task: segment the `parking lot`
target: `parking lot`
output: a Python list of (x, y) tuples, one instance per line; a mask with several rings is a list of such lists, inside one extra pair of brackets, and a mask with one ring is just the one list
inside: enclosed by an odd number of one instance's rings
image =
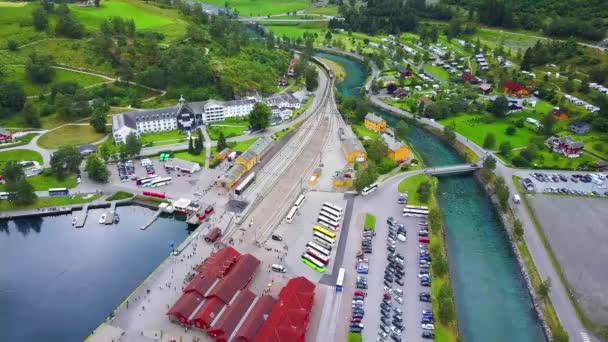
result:
[[(602, 173), (573, 172), (551, 171), (542, 171), (530, 173), (520, 172), (515, 174), (523, 179), (523, 186), (528, 192), (565, 194), (581, 196), (604, 197), (608, 197), (608, 184), (606, 181), (606, 176)], [(526, 184), (531, 184), (531, 187), (526, 187)]]
[[(421, 302), (419, 296), (421, 292), (430, 292), (430, 287), (421, 286), (419, 257), (421, 249), (418, 240), (418, 233), (422, 219), (411, 217), (402, 217), (401, 212), (403, 205), (397, 203), (398, 195), (397, 188), (381, 187), (368, 196), (357, 197), (353, 211), (353, 217), (371, 213), (376, 216), (376, 234), (372, 241), (372, 253), (364, 256), (368, 261), (368, 274), (358, 275), (367, 279), (367, 289), (360, 289), (368, 294), (363, 301), (363, 328), (362, 333), (363, 341), (396, 341), (391, 336), (394, 323), (402, 323), (403, 331), (398, 335), (400, 341), (418, 341), (422, 339), (423, 330), (420, 323), (426, 318), (425, 322), (432, 322), (432, 314), (426, 314), (423, 318), (423, 310), (431, 311), (431, 303)], [(346, 269), (352, 275), (346, 279), (351, 283), (350, 292), (345, 293), (342, 300), (343, 305), (351, 309), (351, 315), (346, 317), (345, 329), (349, 329), (352, 316), (353, 297), (357, 281), (356, 269)], [(398, 224), (402, 224), (405, 229), (407, 236), (406, 242), (402, 242), (396, 239), (394, 243), (388, 241), (390, 231), (387, 219), (391, 216), (397, 221), (393, 229), (398, 234)], [(349, 234), (348, 248), (361, 247), (362, 231), (357, 234)], [(391, 252), (386, 247), (395, 246), (395, 256), (392, 263), (387, 260)], [(394, 281), (385, 283), (385, 272), (390, 263), (391, 268), (389, 279)], [(396, 253), (404, 258), (402, 270), (397, 264), (401, 264)], [(354, 222), (351, 226), (351, 232), (357, 232), (355, 225), (363, 222)], [(397, 283), (399, 273), (403, 273), (401, 280), (402, 285)], [(388, 333), (382, 334), (383, 326), (388, 329)], [(400, 290), (404, 294), (400, 296), (396, 293)], [(383, 316), (387, 324), (382, 323)]]
[[(603, 324), (608, 321), (608, 272), (605, 272), (605, 262), (608, 258), (608, 251), (605, 247), (608, 243), (608, 231), (606, 223), (608, 219), (608, 199), (566, 196), (529, 195), (528, 199), (547, 239), (581, 308), (592, 321), (597, 324)], [(552, 279), (554, 283), (559, 279)]]

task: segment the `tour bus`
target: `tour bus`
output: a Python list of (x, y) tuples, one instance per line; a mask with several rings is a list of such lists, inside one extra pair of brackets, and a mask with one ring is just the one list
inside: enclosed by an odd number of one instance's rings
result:
[[(313, 234), (313, 240), (314, 240), (318, 243), (322, 242), (331, 247), (333, 245), (334, 241), (334, 240), (323, 234), (316, 231)], [(327, 248), (330, 249), (332, 248)]]
[(329, 257), (331, 252), (320, 245), (312, 241), (311, 241), (307, 243), (307, 247), (311, 248), (315, 250), (316, 250), (324, 255)]
[(48, 191), (49, 196), (66, 196), (69, 194), (69, 190), (66, 188), (49, 188)]
[(298, 208), (295, 206), (293, 206), (288, 213), (287, 217), (286, 218), (287, 223), (292, 223), (295, 216)]
[(428, 215), (429, 211), (426, 209), (414, 209), (404, 208), (403, 211), (404, 214), (415, 214)]
[[(318, 232), (314, 232), (313, 235), (313, 241), (319, 245), (327, 250), (331, 251), (332, 249), (333, 241), (332, 241)], [(328, 240), (326, 240), (322, 239), (324, 238), (319, 237), (319, 235), (322, 236)]]
[(248, 186), (252, 184), (255, 179), (255, 172), (251, 172), (237, 187), (235, 190), (235, 194), (237, 195), (241, 195), (246, 189)]
[(343, 209), (328, 202), (325, 202), (322, 207), (323, 209), (324, 207), (332, 209), (336, 211), (341, 215), (342, 215), (343, 211)]
[(369, 186), (364, 188), (361, 193), (363, 195), (367, 195), (374, 191), (378, 188), (378, 184), (376, 183), (373, 184)]
[(153, 180), (157, 178), (159, 176), (143, 176), (145, 177), (138, 178), (136, 181), (136, 185), (140, 185), (140, 186), (144, 184), (144, 183), (148, 183)]
[(313, 231), (315, 231), (320, 233), (335, 241), (336, 237), (336, 233), (320, 225), (316, 224), (313, 227)]
[(301, 257), (301, 261), (305, 264), (317, 271), (321, 273), (325, 271), (325, 269), (324, 265), (313, 257), (308, 255), (307, 253), (303, 253)]
[(151, 181), (149, 184), (150, 187), (157, 187), (167, 185), (171, 183), (172, 181), (172, 177), (167, 177), (163, 178), (159, 178)]
[(304, 195), (300, 195), (297, 199), (294, 204), (295, 207), (300, 208), (303, 203), (305, 199), (305, 196)]
[(329, 257), (325, 256), (311, 248), (307, 248), (306, 252), (309, 256), (310, 255), (319, 261), (325, 266), (327, 266), (328, 265), (330, 260)]
[(328, 220), (334, 224), (339, 226), (340, 220), (340, 218), (323, 211), (322, 210), (319, 214), (319, 217), (322, 217)]
[(408, 209), (415, 209), (428, 210), (428, 207), (426, 206), (409, 205), (405, 205), (405, 208)]
[(284, 266), (276, 264), (272, 264), (271, 267), (271, 268), (274, 272), (285, 273), (286, 273), (286, 270)]
[(345, 275), (345, 270), (344, 268), (340, 268), (336, 283), (336, 292), (342, 292), (343, 288), (344, 279)]
[(330, 214), (338, 219), (335, 220), (339, 220), (341, 217), (341, 213), (328, 207), (322, 207), (320, 212), (325, 213), (326, 213)]
[(322, 215), (321, 214), (318, 218), (317, 223), (333, 230), (338, 230), (339, 228), (339, 223), (326, 217)]
[(7, 192), (0, 192), (0, 199), (6, 200), (7, 198), (8, 200), (9, 193)]

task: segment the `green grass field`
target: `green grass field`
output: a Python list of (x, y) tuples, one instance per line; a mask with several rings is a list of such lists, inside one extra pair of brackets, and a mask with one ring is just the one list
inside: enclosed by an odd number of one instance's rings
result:
[[(227, 144), (229, 149), (233, 151), (242, 152), (243, 152), (256, 142), (258, 138), (252, 138), (254, 139), (243, 140), (245, 141), (233, 142), (228, 142)], [(218, 151), (216, 146), (213, 146), (211, 151), (212, 155), (213, 156), (217, 155)]]
[(7, 42), (10, 40), (14, 40), (20, 45), (28, 42), (48, 37), (45, 32), (39, 32), (35, 30), (31, 23), (31, 15), (32, 9), (36, 6), (32, 3), (20, 2), (0, 2), (0, 27), (2, 28), (0, 31), (0, 50), (7, 48)]
[(485, 28), (480, 28), (474, 34), (469, 37), (470, 41), (474, 43), (478, 37), (482, 43), (492, 48), (497, 47), (502, 41), (505, 47), (511, 49), (515, 53), (518, 49), (522, 49), (522, 51), (536, 44), (536, 42), (541, 39), (536, 37), (537, 33), (523, 31), (519, 32), (512, 32), (495, 29)]
[(107, 201), (119, 200), (124, 199), (130, 198), (134, 196), (132, 193), (123, 191), (117, 191), (117, 192), (110, 196), (105, 199)]
[(442, 67), (430, 65), (431, 64), (425, 64), (424, 66), (424, 70), (429, 73), (442, 80), (447, 81), (449, 80), (449, 73), (444, 69)]
[(286, 36), (291, 39), (294, 39), (302, 36), (305, 32), (310, 33), (315, 33), (319, 36), (316, 41), (317, 44), (322, 41), (326, 31), (326, 24), (328, 23), (322, 22), (308, 23), (286, 22), (262, 22), (261, 24), (270, 30), (277, 36)]
[(200, 155), (193, 155), (185, 151), (176, 152), (171, 155), (175, 158), (177, 158), (189, 161), (198, 163), (202, 166), (206, 165), (205, 164), (206, 155), (204, 150), (203, 150)]
[(248, 123), (244, 123), (234, 124), (232, 123), (228, 124), (222, 123), (217, 124), (209, 125), (208, 131), (209, 137), (213, 140), (218, 140), (220, 133), (223, 133), (225, 138), (235, 137), (242, 135), (249, 125)]
[(367, 213), (366, 212), (365, 217), (364, 228), (368, 228), (374, 230), (375, 230), (376, 226), (376, 218), (373, 214)]
[(187, 135), (180, 132), (180, 130), (171, 130), (173, 131), (168, 131), (148, 133), (141, 135), (140, 140), (143, 145), (153, 144), (151, 145), (158, 146), (178, 143), (180, 142), (187, 141), (188, 137)]
[(51, 86), (54, 83), (70, 81), (78, 83), (80, 86), (85, 87), (104, 82), (104, 79), (95, 76), (59, 69), (55, 69), (55, 75), (51, 83), (43, 85), (32, 83), (27, 77), (25, 73), (25, 68), (21, 66), (0, 66), (0, 71), (6, 80), (12, 80), (17, 81), (22, 84), (27, 95), (32, 96), (50, 92)]
[(98, 133), (89, 125), (67, 125), (51, 131), (41, 136), (38, 141), (38, 145), (44, 148), (51, 149), (55, 149), (66, 146), (74, 146), (91, 143), (101, 140), (104, 136), (104, 134)]
[(279, 14), (305, 9), (309, 7), (310, 2), (306, 0), (266, 0), (262, 1), (256, 0), (234, 0), (230, 1), (220, 0), (204, 0), (203, 2), (212, 4), (223, 7), (227, 3), (231, 9), (235, 9), (243, 16), (263, 16)]
[(426, 175), (415, 175), (417, 176), (412, 176), (405, 179), (399, 183), (398, 188), (399, 193), (408, 193), (408, 199), (407, 203), (413, 205), (427, 205), (428, 203), (423, 202), (418, 198), (417, 191), (418, 188), (421, 183), (426, 180), (430, 180), (430, 177)]
[(77, 204), (92, 202), (101, 195), (88, 195), (85, 197), (81, 196), (51, 197), (41, 197), (36, 200), (33, 204), (24, 206), (14, 206), (6, 200), (0, 200), (0, 211), (33, 209), (37, 208), (59, 206)]
[(371, 130), (367, 128), (362, 124), (352, 124), (351, 126), (358, 137), (363, 137), (362, 140), (375, 140), (379, 138), (380, 137), (380, 133)]
[(317, 14), (335, 16), (339, 15), (338, 10), (338, 6), (336, 5), (323, 5), (321, 6), (313, 6), (307, 9), (306, 10), (305, 12), (309, 14)]

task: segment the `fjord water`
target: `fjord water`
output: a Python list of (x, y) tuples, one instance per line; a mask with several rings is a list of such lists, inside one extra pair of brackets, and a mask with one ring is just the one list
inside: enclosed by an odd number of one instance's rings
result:
[(181, 243), (188, 234), (186, 223), (169, 218), (161, 217), (144, 232), (138, 228), (155, 213), (141, 206), (118, 207), (121, 223), (105, 227), (97, 222), (103, 210), (90, 210), (85, 228), (77, 229), (71, 225), (71, 216), (67, 215), (0, 222), (0, 341), (43, 341), (54, 342), (81, 341), (97, 327), (170, 253), (169, 242)]
[[(443, 211), (451, 277), (459, 325), (459, 333), (462, 341), (485, 342), (540, 341), (545, 340), (537, 320), (518, 265), (496, 211), (481, 186), (471, 175), (443, 177), (439, 178), (438, 194), (440, 207)], [(451, 147), (432, 134), (421, 128), (414, 126), (409, 129), (408, 141), (421, 157), (427, 166), (442, 166), (463, 163), (462, 157)], [(343, 65), (347, 72), (346, 79), (337, 86), (339, 91), (347, 96), (358, 96), (360, 87), (366, 80), (365, 69), (362, 64), (354, 60), (329, 54), (318, 54), (324, 58), (330, 59)], [(398, 119), (380, 110), (375, 112), (385, 118), (390, 126), (394, 126)]]

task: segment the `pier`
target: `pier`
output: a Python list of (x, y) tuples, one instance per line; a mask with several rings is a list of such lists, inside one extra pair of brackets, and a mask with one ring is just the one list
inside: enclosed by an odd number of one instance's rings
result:
[(89, 204), (85, 204), (84, 206), (83, 204), (82, 211), (76, 216), (75, 217), (76, 221), (74, 225), (75, 225), (75, 228), (80, 228), (84, 227), (88, 214), (88, 212)]
[(141, 230), (145, 230), (146, 229), (161, 215), (162, 211), (161, 209), (158, 209), (151, 219), (145, 223), (145, 224), (140, 227)]

